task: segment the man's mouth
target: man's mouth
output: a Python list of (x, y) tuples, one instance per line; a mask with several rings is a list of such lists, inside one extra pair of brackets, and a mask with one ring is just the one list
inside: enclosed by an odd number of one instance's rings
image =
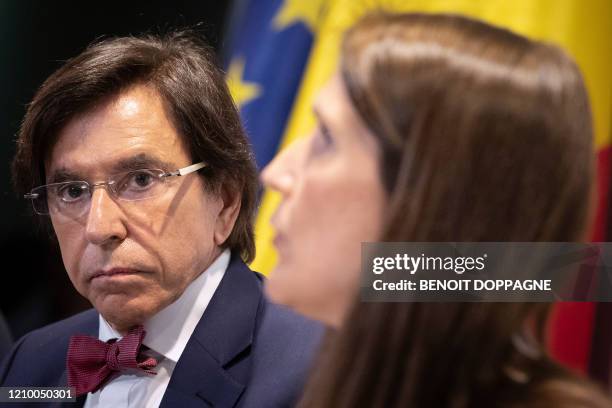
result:
[(98, 270), (91, 276), (90, 280), (98, 278), (107, 278), (118, 277), (122, 276), (133, 275), (142, 273), (142, 271), (137, 269), (121, 267), (114, 267), (114, 268)]

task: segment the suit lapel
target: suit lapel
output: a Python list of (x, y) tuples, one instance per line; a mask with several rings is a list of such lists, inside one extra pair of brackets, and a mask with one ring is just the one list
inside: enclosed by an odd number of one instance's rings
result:
[[(183, 408), (213, 406), (232, 407), (236, 404), (244, 390), (248, 379), (248, 350), (252, 342), (259, 310), (263, 303), (261, 283), (257, 277), (242, 261), (236, 254), (232, 254), (232, 258), (224, 277), (194, 331), (174, 370), (160, 407), (179, 407)], [(241, 369), (231, 370), (237, 362), (241, 363)]]

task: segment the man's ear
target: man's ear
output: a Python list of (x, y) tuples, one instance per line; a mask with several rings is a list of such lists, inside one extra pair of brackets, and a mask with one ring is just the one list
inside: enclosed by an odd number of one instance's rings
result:
[(218, 215), (216, 222), (214, 234), (214, 241), (216, 245), (220, 246), (227, 240), (233, 229), (239, 213), (241, 205), (241, 197), (239, 189), (232, 189), (225, 185), (221, 187), (220, 198), (222, 202), (221, 209)]

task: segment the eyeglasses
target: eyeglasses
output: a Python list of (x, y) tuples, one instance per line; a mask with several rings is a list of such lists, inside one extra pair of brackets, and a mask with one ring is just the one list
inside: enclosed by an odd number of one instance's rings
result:
[(48, 184), (33, 188), (29, 194), (25, 194), (24, 198), (32, 200), (34, 211), (39, 215), (60, 214), (71, 218), (80, 217), (89, 209), (94, 188), (105, 186), (111, 197), (124, 201), (134, 201), (145, 200), (162, 194), (167, 191), (169, 184), (168, 179), (172, 177), (183, 176), (197, 171), (207, 166), (203, 161), (171, 172), (158, 169), (141, 169), (121, 173), (110, 176), (106, 182), (90, 183), (83, 181), (71, 181)]

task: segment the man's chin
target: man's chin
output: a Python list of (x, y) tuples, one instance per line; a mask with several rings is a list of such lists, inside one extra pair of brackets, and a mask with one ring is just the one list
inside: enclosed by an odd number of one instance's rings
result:
[(132, 295), (124, 293), (114, 293), (110, 294), (100, 294), (91, 301), (94, 307), (102, 316), (108, 322), (117, 330), (124, 331), (135, 325), (142, 324), (153, 315), (157, 311), (157, 307), (148, 303), (145, 299), (141, 299), (138, 295)]

